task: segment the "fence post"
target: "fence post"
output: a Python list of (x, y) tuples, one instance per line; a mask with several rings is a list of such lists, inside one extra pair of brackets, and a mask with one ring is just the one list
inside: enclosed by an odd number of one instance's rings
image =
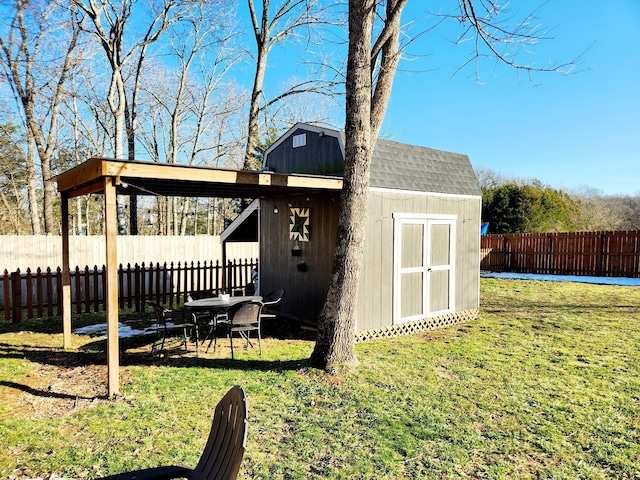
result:
[(34, 317), (33, 310), (33, 276), (30, 268), (27, 268), (25, 280), (26, 280), (25, 284), (26, 288), (26, 295), (27, 317), (30, 319)]
[(97, 265), (94, 265), (93, 270), (93, 310), (95, 313), (99, 312), (99, 278), (100, 278)]
[(175, 296), (175, 288), (173, 279), (174, 277), (174, 265), (171, 261), (166, 274), (167, 274), (169, 294), (169, 308), (172, 309), (174, 308), (174, 301), (176, 305), (179, 305), (179, 301)]
[(220, 273), (223, 268), (221, 268), (219, 260), (216, 260), (215, 267), (215, 294), (217, 295), (220, 293), (221, 273)]
[(167, 264), (165, 261), (159, 272), (161, 271), (162, 273), (160, 280), (161, 280), (162, 300), (162, 304), (166, 304), (167, 302)]
[(134, 270), (134, 280), (133, 278), (134, 286), (135, 310), (138, 314), (143, 311), (142, 304), (144, 303), (141, 298), (141, 278), (140, 267), (138, 263), (135, 263)]
[(510, 257), (509, 258), (508, 245), (508, 240), (506, 236), (506, 234), (503, 238), (503, 253), (504, 257), (503, 264), (503, 271), (509, 271)]
[(22, 318), (22, 311), (21, 307), (22, 301), (21, 297), (22, 295), (22, 289), (21, 274), (20, 269), (15, 270), (17, 271), (11, 273), (12, 295), (13, 300), (11, 320), (14, 323), (20, 322)]
[[(77, 315), (82, 313), (82, 311), (81, 278), (79, 265), (75, 267), (75, 273), (74, 282), (72, 282), (72, 285), (75, 285), (75, 292), (76, 300), (75, 298), (76, 310)], [(72, 303), (73, 305), (73, 298)]]
[(84, 283), (84, 313), (90, 313), (91, 299), (90, 276), (90, 270), (88, 265), (86, 265), (84, 271), (83, 277)]
[(603, 267), (604, 263), (604, 235), (600, 232), (597, 239), (597, 245), (596, 249), (598, 253), (598, 256), (596, 268), (597, 269), (596, 276), (602, 276)]
[(42, 319), (43, 315), (43, 306), (44, 290), (42, 285), (43, 279), (42, 269), (38, 266), (36, 273), (36, 291), (37, 313), (37, 317)]
[(119, 264), (117, 271), (118, 295), (118, 306), (119, 310), (124, 308), (124, 280), (123, 282), (124, 276), (124, 268), (122, 264)]
[(132, 273), (131, 264), (127, 262), (127, 266), (125, 274), (126, 284), (126, 300), (127, 308), (130, 309), (132, 308)]
[(550, 234), (547, 237), (548, 240), (547, 245), (547, 263), (546, 261), (547, 267), (547, 272), (545, 273), (552, 274), (556, 274), (557, 270), (556, 266), (556, 262), (554, 262), (554, 258), (553, 251), (554, 251), (553, 238)]
[(10, 308), (11, 304), (10, 298), (11, 300), (10, 287), (11, 283), (10, 280), (11, 278), (7, 269), (5, 269), (2, 279), (3, 284), (4, 298), (4, 312), (5, 320), (9, 322), (11, 312)]

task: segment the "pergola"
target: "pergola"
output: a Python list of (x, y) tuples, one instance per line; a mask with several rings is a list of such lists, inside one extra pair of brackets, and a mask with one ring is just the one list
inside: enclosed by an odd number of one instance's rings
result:
[(282, 174), (269, 172), (244, 171), (173, 164), (165, 164), (102, 158), (92, 158), (55, 177), (61, 197), (62, 222), (62, 288), (63, 310), (63, 348), (71, 348), (71, 287), (69, 261), (69, 199), (88, 194), (104, 194), (104, 209), (106, 249), (106, 290), (108, 393), (110, 397), (119, 393), (118, 299), (116, 242), (117, 228), (116, 195), (156, 195), (160, 196), (238, 198), (261, 198), (304, 194), (308, 195), (316, 191), (341, 190), (343, 181), (338, 178), (296, 174)]

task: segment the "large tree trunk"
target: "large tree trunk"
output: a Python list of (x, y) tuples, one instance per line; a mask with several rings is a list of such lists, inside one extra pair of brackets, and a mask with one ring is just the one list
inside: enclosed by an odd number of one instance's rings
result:
[(367, 203), (373, 142), (370, 125), (372, 80), (371, 75), (371, 36), (376, 0), (349, 1), (349, 46), (346, 87), (345, 169), (338, 225), (336, 249), (330, 289), (319, 319), (318, 337), (310, 362), (315, 366), (329, 370), (355, 366), (358, 362), (355, 353), (355, 340), (356, 304), (359, 278), (364, 250), (364, 240), (367, 218)]
[[(243, 170), (256, 170), (262, 166), (256, 164), (255, 153), (256, 147), (258, 143), (260, 134), (259, 127), (260, 101), (261, 99), (267, 60), (268, 47), (258, 39), (258, 55), (256, 61), (256, 68), (253, 87), (250, 102), (247, 137), (243, 166)], [(256, 34), (259, 39), (260, 37)]]

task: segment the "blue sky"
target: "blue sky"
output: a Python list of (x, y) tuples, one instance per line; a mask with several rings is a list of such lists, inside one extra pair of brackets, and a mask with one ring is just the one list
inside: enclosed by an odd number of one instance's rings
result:
[[(400, 65), (381, 135), (397, 141), (467, 154), (475, 168), (487, 168), (505, 176), (521, 179), (537, 179), (553, 187), (573, 191), (591, 186), (606, 195), (640, 195), (640, 59), (640, 0), (615, 0), (609, 1), (531, 0), (512, 3), (512, 13), (521, 16), (539, 7), (535, 15), (554, 39), (530, 47), (530, 54), (518, 58), (524, 63), (540, 66), (570, 61), (581, 55), (574, 73), (567, 75), (545, 72), (528, 75), (490, 60), (481, 61), (478, 80), (473, 67), (454, 73), (469, 57), (470, 45), (455, 46), (452, 42), (460, 31), (456, 22), (448, 21), (422, 37), (409, 50), (426, 56)], [(421, 0), (410, 0), (403, 16), (403, 22), (430, 21), (428, 15), (434, 8), (455, 9), (458, 1), (425, 2)], [(270, 57), (270, 76), (279, 71), (289, 75), (296, 70), (289, 45)], [(420, 24), (413, 27), (415, 32), (420, 30)], [(283, 80), (271, 77), (271, 82)]]
[[(574, 189), (589, 185), (609, 195), (619, 194), (640, 195), (640, 18), (640, 2), (636, 0), (613, 0), (609, 2), (552, 0), (542, 6), (537, 15), (555, 39), (532, 47), (535, 54), (528, 56), (527, 63), (534, 61), (539, 65), (570, 60), (583, 53), (575, 74), (535, 73), (533, 79), (504, 65), (496, 67), (494, 62), (486, 61), (482, 64), (480, 82), (476, 81), (473, 69), (467, 69), (452, 76), (468, 52), (469, 47), (452, 45), (431, 34), (425, 37), (419, 49), (432, 54), (426, 61), (436, 70), (424, 73), (398, 72), (384, 127), (385, 132), (399, 141), (468, 154), (474, 166), (488, 168), (504, 175), (520, 178), (536, 178), (555, 188)], [(419, 16), (424, 10), (423, 3), (414, 1), (406, 8), (405, 19)], [(454, 38), (456, 30), (446, 28), (438, 34)], [(534, 5), (538, 2), (521, 2)]]

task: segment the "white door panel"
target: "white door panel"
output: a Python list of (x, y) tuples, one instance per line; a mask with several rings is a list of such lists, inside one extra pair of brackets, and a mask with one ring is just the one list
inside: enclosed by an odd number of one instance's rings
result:
[(447, 216), (431, 216), (394, 214), (394, 323), (418, 320), (439, 314), (451, 312), (454, 308), (455, 262), (455, 217)]

